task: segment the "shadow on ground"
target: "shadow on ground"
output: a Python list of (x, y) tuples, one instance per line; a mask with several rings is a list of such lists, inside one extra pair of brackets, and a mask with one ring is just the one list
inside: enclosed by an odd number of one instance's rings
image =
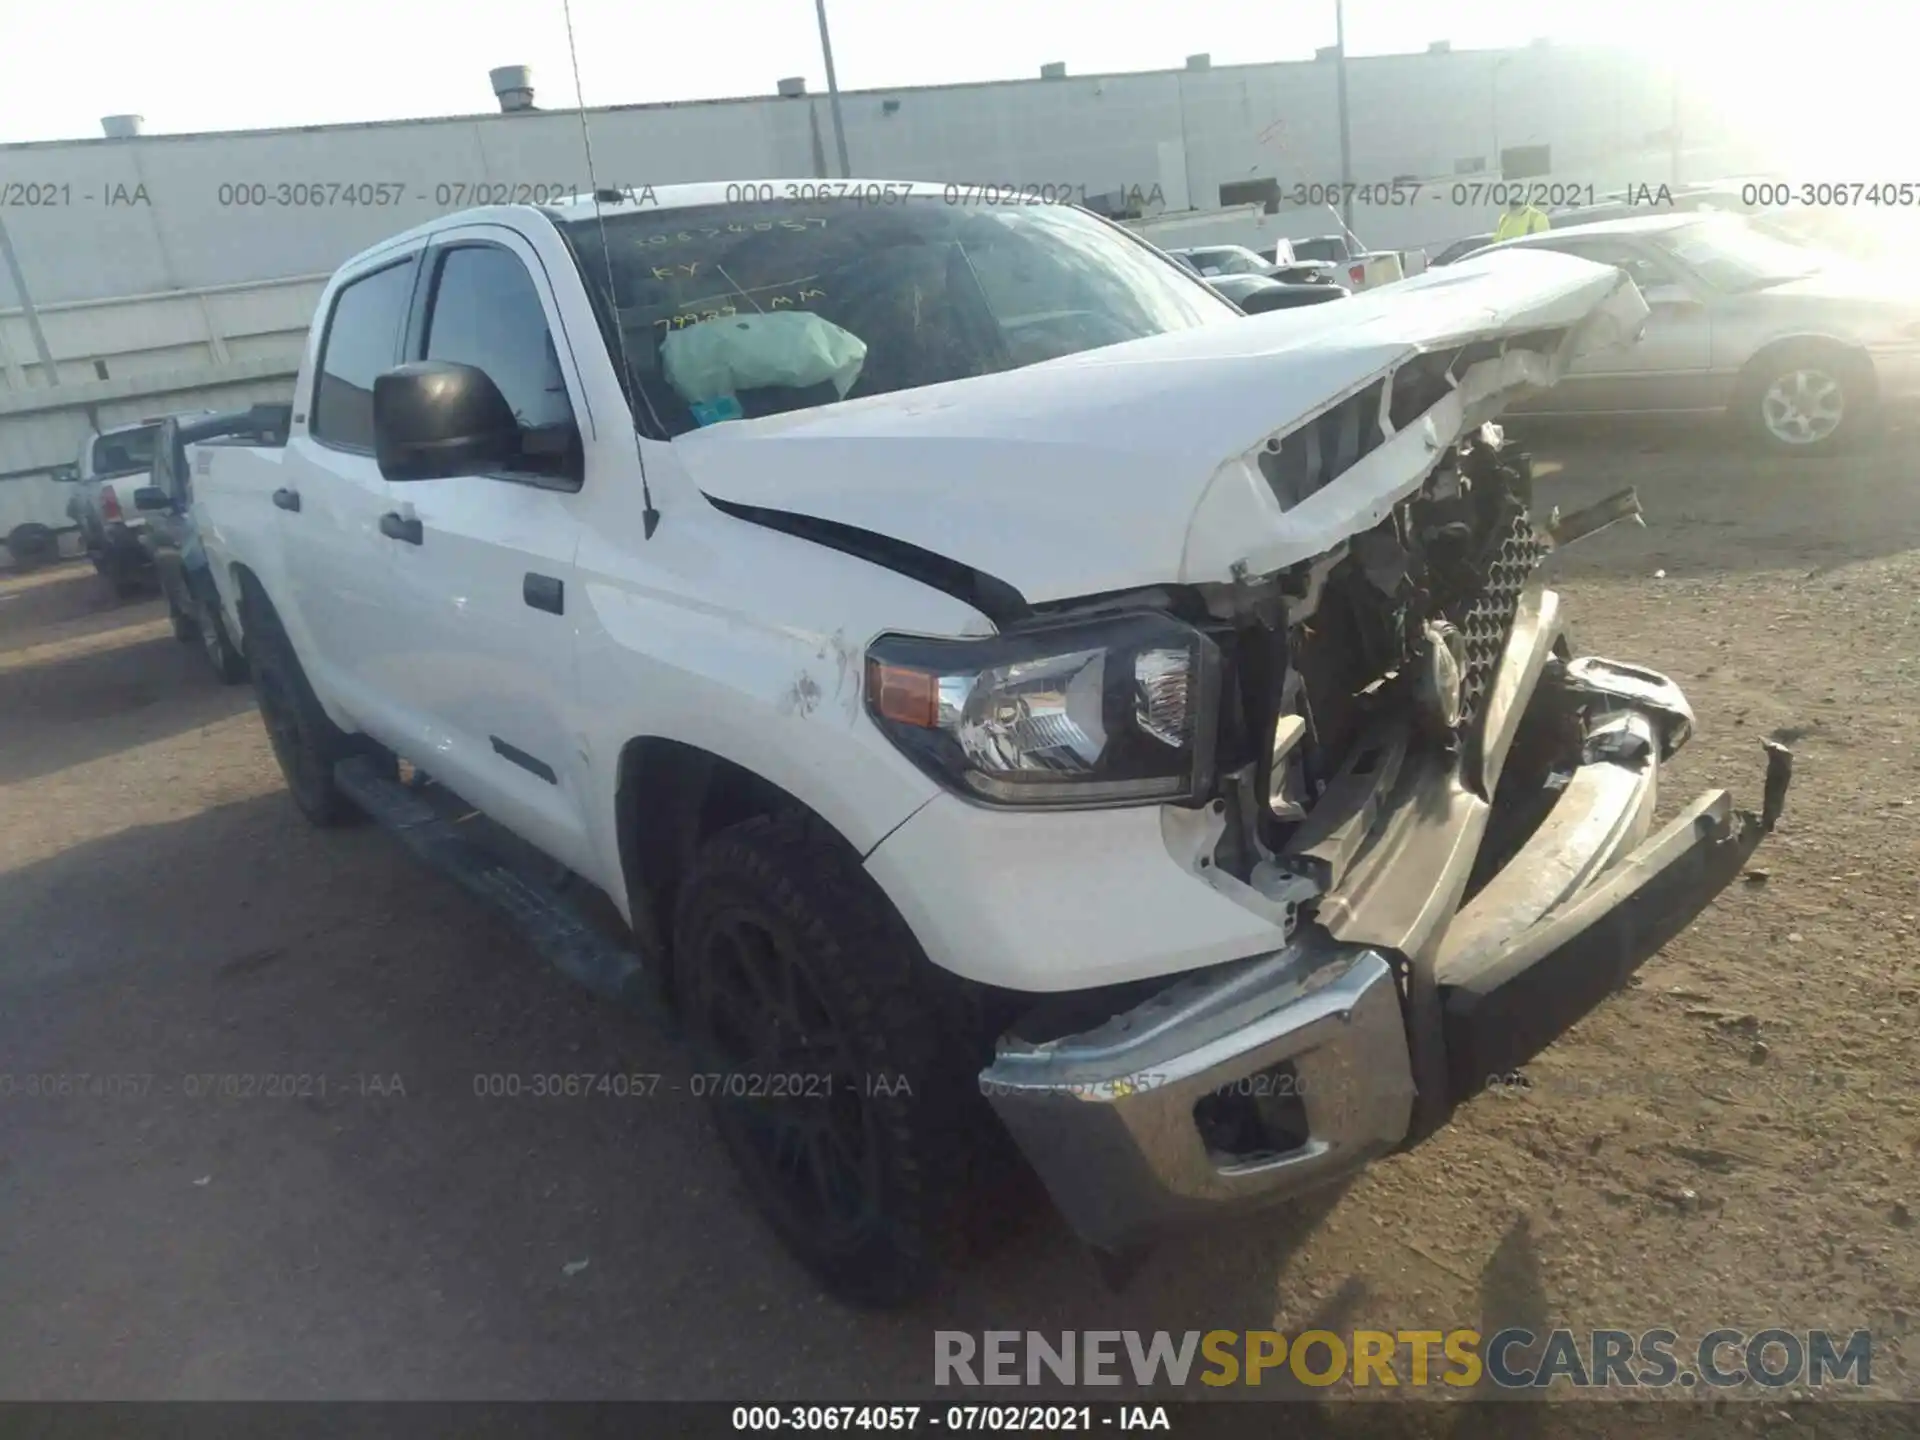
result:
[(1740, 447), (1716, 424), (1624, 419), (1532, 422), (1512, 436), (1534, 455), (1542, 474), (1537, 489), (1541, 516), (1551, 504), (1570, 512), (1630, 484), (1637, 488), (1646, 513), (1645, 529), (1620, 524), (1577, 544), (1554, 562), (1563, 576), (1644, 576), (1663, 569), (1674, 577), (1772, 570), (1822, 571), (1920, 548), (1920, 433), (1896, 428), (1877, 444), (1827, 459), (1768, 456)]
[[(1, 877), (0, 1047), (15, 1091), (0, 1111), (0, 1261), (12, 1303), (0, 1311), (0, 1393), (13, 1397), (884, 1397), (931, 1391), (936, 1329), (1246, 1329), (1270, 1325), (1279, 1261), (1330, 1205), (1206, 1230), (1154, 1255), (1123, 1294), (1110, 1293), (1051, 1212), (1035, 1203), (997, 1250), (915, 1311), (892, 1316), (855, 1313), (824, 1297), (748, 1210), (671, 1043), (545, 968), (495, 919), (375, 830), (311, 831), (279, 793), (95, 840)], [(652, 1098), (487, 1098), (487, 1076), (660, 1075)]]

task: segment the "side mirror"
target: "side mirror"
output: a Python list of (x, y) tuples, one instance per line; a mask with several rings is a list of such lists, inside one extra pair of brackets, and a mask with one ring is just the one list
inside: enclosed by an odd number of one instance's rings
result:
[(134, 491), (134, 500), (136, 509), (142, 511), (165, 511), (173, 508), (170, 498), (163, 489), (153, 486), (143, 486)]
[(403, 365), (376, 376), (373, 392), (375, 453), (380, 471), (388, 481), (414, 481), (512, 468), (521, 453), (519, 424), (497, 385), (479, 367), (448, 361), (421, 361)]

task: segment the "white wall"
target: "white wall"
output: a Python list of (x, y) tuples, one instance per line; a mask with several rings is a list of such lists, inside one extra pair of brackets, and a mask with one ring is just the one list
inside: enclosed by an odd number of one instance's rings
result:
[[(274, 382), (295, 363), (320, 278), (379, 238), (476, 201), (476, 184), (577, 191), (588, 186), (579, 114), (555, 111), (279, 131), (0, 145), (0, 177), (56, 203), (10, 206), (3, 213), (65, 390), (150, 408), (201, 370), (208, 385)], [(1327, 61), (844, 94), (851, 166), (858, 176), (1072, 187), (1077, 193), (1156, 192), (1171, 210), (1217, 208), (1222, 185), (1266, 177), (1288, 187), (1340, 179), (1335, 65)], [(1671, 83), (1640, 60), (1611, 52), (1534, 47), (1523, 50), (1358, 58), (1348, 65), (1353, 181), (1370, 185), (1405, 175), (1451, 177), (1460, 161), (1482, 160), (1493, 179), (1499, 147), (1551, 144), (1556, 180), (1605, 176), (1607, 185), (1671, 179), (1670, 160), (1648, 140), (1672, 121)], [(831, 107), (819, 96), (625, 107), (587, 112), (598, 183), (633, 187), (699, 180), (832, 175)], [(0, 270), (0, 474), (70, 459), (74, 394), (53, 396), (5, 270)], [(1354, 230), (1381, 249), (1437, 244), (1490, 228), (1497, 206), (1459, 206), (1444, 182), (1409, 209), (1355, 204)], [(241, 204), (222, 189), (257, 184), (276, 200), (282, 187), (333, 188), (330, 204)], [(1308, 223), (1297, 213), (1264, 218), (1258, 234), (1325, 233), (1322, 209)], [(23, 417), (46, 403), (60, 409), (58, 444)], [(1708, 131), (1707, 117), (1683, 116), (1690, 139)], [(100, 361), (112, 380), (92, 391)]]
[[(11, 181), (60, 188), (63, 205), (9, 208), (6, 217), (30, 287), (39, 305), (329, 271), (360, 247), (462, 203), (448, 187), (484, 182), (585, 188), (580, 118), (567, 111), (299, 130), (0, 146), (0, 171)], [(1269, 176), (1284, 185), (1340, 178), (1334, 65), (1310, 62), (844, 95), (852, 167), (859, 176), (1073, 185), (1094, 192), (1158, 186), (1174, 208), (1216, 206), (1222, 183)], [(1404, 174), (1451, 175), (1458, 160), (1483, 156), (1494, 169), (1496, 120), (1500, 145), (1552, 143), (1558, 171), (1643, 148), (1647, 133), (1669, 123), (1668, 83), (1639, 61), (1607, 52), (1535, 49), (1354, 59), (1349, 66), (1353, 178), (1363, 184)], [(834, 155), (829, 109), (823, 97), (630, 107), (588, 113), (599, 180), (622, 185), (822, 173), (815, 157)], [(393, 204), (247, 207), (221, 203), (223, 184), (391, 186), (400, 198)], [(12, 302), (10, 283), (0, 277), (0, 307)]]

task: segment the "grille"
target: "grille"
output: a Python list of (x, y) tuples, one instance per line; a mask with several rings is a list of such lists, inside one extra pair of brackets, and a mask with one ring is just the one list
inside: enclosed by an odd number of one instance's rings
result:
[(1465, 640), (1466, 664), (1462, 687), (1462, 726), (1472, 724), (1477, 718), (1511, 628), (1523, 587), (1548, 550), (1534, 535), (1529, 518), (1524, 511), (1515, 515), (1488, 569), (1486, 588), (1470, 605), (1459, 625)]

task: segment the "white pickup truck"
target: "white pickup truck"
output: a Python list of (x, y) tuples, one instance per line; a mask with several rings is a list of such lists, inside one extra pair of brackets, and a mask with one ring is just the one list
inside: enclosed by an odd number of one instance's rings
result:
[(149, 419), (89, 436), (82, 444), (77, 463), (74, 489), (67, 506), (68, 516), (78, 525), (88, 554), (97, 572), (122, 596), (134, 593), (146, 577), (150, 562), (139, 537), (147, 519), (136, 510), (132, 492), (147, 482), (160, 420)]
[[(1561, 604), (1536, 567), (1555, 544), (1636, 507), (1535, 522), (1527, 466), (1488, 422), (1511, 396), (1554, 381), (1577, 352), (1636, 335), (1647, 307), (1621, 271), (1551, 254), (1464, 263), (1346, 303), (1246, 318), (1150, 245), (1071, 206), (957, 207), (938, 185), (700, 185), (448, 215), (364, 252), (332, 278), (312, 326), (285, 446), (197, 451), (195, 517), (291, 793), (316, 824), (369, 812), (512, 913), (539, 947), (608, 993), (676, 1012), (727, 1147), (772, 1226), (838, 1295), (897, 1303), (934, 1273), (988, 1159), (1023, 1154), (1083, 1240), (1109, 1258), (1230, 1207), (1288, 1198), (1432, 1134), (1459, 1104), (1551, 1043), (1684, 925), (1736, 874), (1785, 801), (1790, 757), (1771, 749), (1760, 814), (1713, 790), (1654, 825), (1657, 775), (1694, 723), (1679, 689), (1655, 672), (1572, 653)], [(612, 897), (632, 934), (597, 942), (525, 866), (475, 860), (428, 800), (441, 788)], [(398, 756), (435, 782), (401, 785)]]

